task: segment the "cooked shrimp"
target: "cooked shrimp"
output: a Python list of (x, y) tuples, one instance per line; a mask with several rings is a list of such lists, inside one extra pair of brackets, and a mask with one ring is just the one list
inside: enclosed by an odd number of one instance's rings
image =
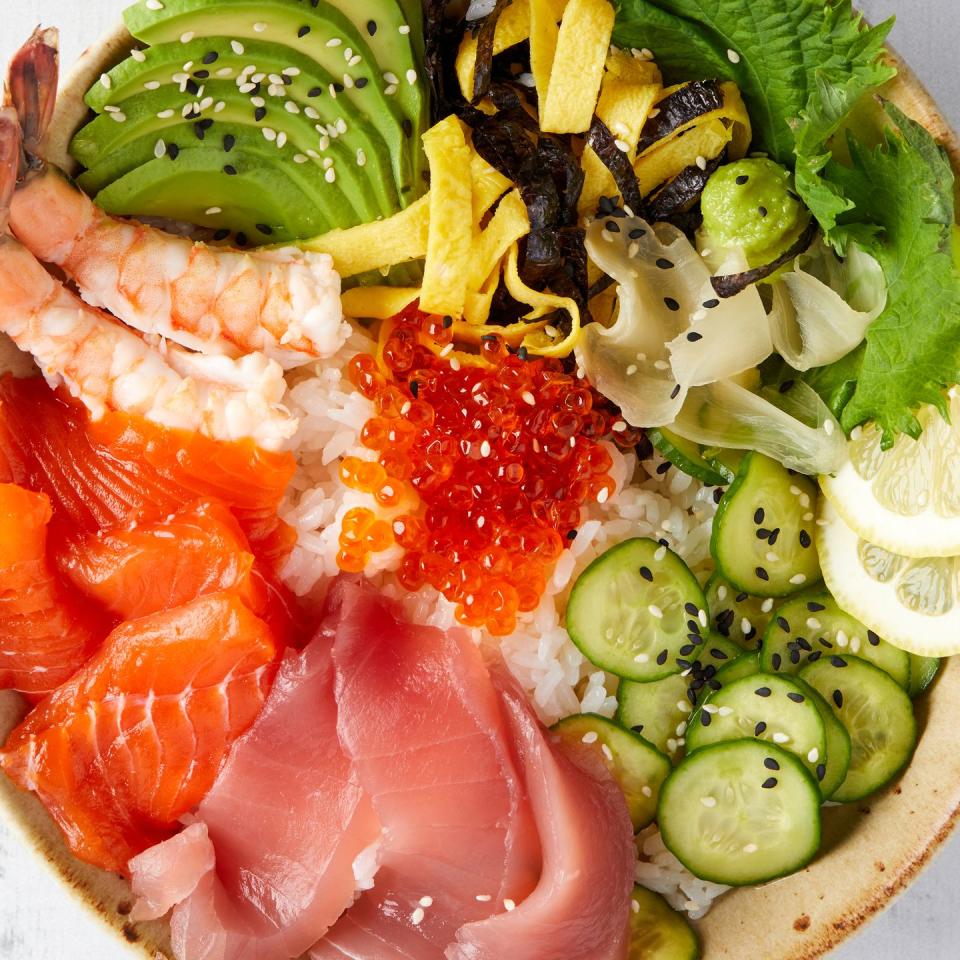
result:
[(132, 221), (120, 220), (106, 215), (59, 171), (42, 161), (44, 135), (49, 124), (57, 85), (56, 31), (37, 31), (15, 58), (10, 69), (10, 94), (21, 118), (29, 162), (11, 204), (11, 228), (20, 241), (43, 262), (56, 264), (74, 281), (86, 302), (105, 308), (121, 320), (147, 334), (157, 335), (195, 350), (238, 355), (259, 350), (288, 368), (337, 353), (350, 333), (340, 305), (340, 282), (329, 256), (288, 249), (245, 253), (206, 246)]
[(285, 388), (281, 366), (261, 355), (251, 355), (238, 361), (225, 357), (195, 357), (177, 346), (161, 350), (151, 348), (141, 336), (80, 299), (46, 271), (36, 258), (6, 231), (6, 209), (15, 186), (17, 165), (21, 158), (19, 125), (15, 110), (0, 109), (0, 330), (34, 357), (42, 373), (54, 386), (62, 382), (98, 418), (111, 409), (137, 414), (164, 425), (199, 431), (224, 441), (250, 437), (265, 448), (276, 449), (292, 436), (298, 424), (281, 404)]

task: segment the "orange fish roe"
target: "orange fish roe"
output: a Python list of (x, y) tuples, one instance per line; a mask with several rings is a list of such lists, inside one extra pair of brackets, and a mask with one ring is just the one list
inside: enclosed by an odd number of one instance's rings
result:
[(378, 463), (346, 457), (339, 476), (347, 486), (371, 493), (382, 507), (396, 507), (406, 497), (419, 508), (400, 512), (390, 527), (370, 509), (353, 509), (344, 517), (338, 562), (343, 570), (361, 571), (369, 555), (396, 542), (406, 551), (397, 575), (411, 592), (429, 583), (456, 605), (457, 620), (469, 626), (485, 626), (495, 635), (507, 635), (515, 630), (517, 613), (534, 610), (545, 590), (547, 576), (580, 524), (583, 504), (605, 501), (614, 490), (611, 456), (598, 441), (611, 435), (623, 447), (634, 445), (640, 437), (601, 396), (557, 361), (510, 353), (498, 336), (485, 337), (480, 350), (486, 367), (468, 366), (446, 356), (453, 337), (448, 323), (410, 308), (392, 321), (379, 365), (373, 356), (357, 355), (348, 366), (351, 381), (376, 404), (378, 414), (364, 426), (360, 442), (378, 454)]

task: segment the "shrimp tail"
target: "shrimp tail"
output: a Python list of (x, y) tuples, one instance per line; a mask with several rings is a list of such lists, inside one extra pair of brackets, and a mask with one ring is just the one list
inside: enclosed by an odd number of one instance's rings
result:
[[(54, 28), (37, 27), (30, 39), (17, 53), (10, 64), (6, 94), (6, 105), (14, 108), (19, 118), (25, 161), (28, 169), (39, 165), (44, 152), (44, 143), (55, 111), (59, 72), (58, 31)], [(26, 172), (21, 164), (20, 176)]]
[(23, 162), (22, 132), (16, 111), (10, 107), (0, 108), (0, 235), (6, 234), (10, 206), (17, 184), (18, 172)]

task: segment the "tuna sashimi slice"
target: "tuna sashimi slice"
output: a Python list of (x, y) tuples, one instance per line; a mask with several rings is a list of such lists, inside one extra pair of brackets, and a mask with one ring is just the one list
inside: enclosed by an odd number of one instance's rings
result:
[(131, 921), (139, 922), (161, 918), (178, 903), (190, 896), (205, 877), (215, 868), (215, 854), (205, 823), (193, 822), (180, 833), (132, 858), (128, 865), (132, 890), (137, 899), (130, 914)]
[(495, 671), (513, 734), (517, 740), (543, 849), (543, 870), (540, 882), (532, 894), (515, 909), (462, 927), (444, 956), (452, 960), (625, 960), (629, 944), (628, 928), (635, 862), (633, 829), (624, 797), (597, 756), (587, 750), (568, 756), (563, 746), (552, 741), (534, 716), (524, 696), (502, 671)]
[(82, 860), (115, 872), (125, 872), (130, 858), (175, 833), (178, 819), (196, 807), (212, 785), (234, 740), (247, 730), (261, 710), (276, 668), (276, 648), (270, 630), (235, 594), (223, 593), (207, 596), (185, 606), (122, 625), (107, 638), (99, 652), (68, 681), (47, 698), (13, 732), (0, 756), (0, 767), (22, 788), (36, 792), (65, 834), (73, 852)]
[[(379, 822), (338, 742), (329, 644), (320, 637), (301, 652), (287, 651), (262, 715), (246, 735), (237, 742), (216, 783), (197, 811), (216, 852), (216, 870), (204, 878), (193, 895), (176, 907), (172, 918), (173, 946), (179, 960), (285, 960), (299, 956), (325, 933), (355, 898), (354, 860), (381, 837)], [(171, 862), (173, 882), (179, 868)]]
[(48, 497), (11, 484), (0, 484), (0, 689), (14, 689), (32, 696), (46, 695), (67, 680), (95, 651), (108, 632), (109, 624), (93, 612), (48, 566), (46, 545), (48, 525), (52, 515)]
[(292, 455), (265, 451), (249, 441), (220, 442), (195, 433), (161, 426), (136, 416), (111, 412), (95, 422), (81, 403), (50, 389), (41, 378), (19, 379), (8, 376), (0, 378), (0, 482), (13, 482), (49, 495), (56, 524), (91, 533), (131, 522), (156, 522), (200, 498), (221, 500), (234, 511), (258, 558), (276, 567), (292, 549), (295, 534), (276, 514), (296, 465)]
[(373, 590), (343, 580), (334, 588), (340, 616), (332, 618), (340, 738), (385, 828), (375, 888), (366, 892), (310, 954), (315, 960), (440, 958), (462, 924), (481, 920), (502, 909), (503, 900), (521, 900), (532, 888), (539, 870), (539, 843), (513, 755), (505, 718), (479, 651), (461, 631), (444, 632), (399, 622)]

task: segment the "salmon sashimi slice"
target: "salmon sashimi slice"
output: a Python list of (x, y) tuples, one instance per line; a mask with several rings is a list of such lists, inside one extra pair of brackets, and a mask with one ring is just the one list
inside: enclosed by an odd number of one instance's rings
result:
[(0, 482), (13, 482), (49, 495), (54, 511), (54, 524), (91, 533), (131, 522), (157, 522), (198, 499), (220, 499), (233, 510), (259, 559), (275, 567), (284, 561), (295, 541), (295, 533), (277, 517), (277, 511), (296, 467), (292, 454), (266, 451), (249, 441), (217, 441), (197, 433), (162, 426), (133, 415), (109, 412), (95, 422), (83, 406), (60, 392), (53, 392), (41, 378), (19, 379), (7, 376), (0, 379)]
[(630, 903), (635, 867), (633, 828), (622, 791), (611, 778), (602, 758), (586, 748), (571, 756), (543, 730), (522, 693), (502, 667), (494, 672), (519, 750), (543, 848), (543, 872), (536, 890), (514, 910), (462, 927), (445, 954), (447, 960), (611, 960), (624, 960), (628, 956)]
[(0, 689), (14, 689), (31, 696), (46, 695), (68, 679), (94, 652), (108, 632), (109, 626), (49, 568), (46, 553), (47, 531), (52, 514), (49, 498), (12, 484), (0, 484)]
[(440, 958), (462, 924), (479, 921), (503, 909), (504, 900), (521, 901), (536, 882), (540, 864), (539, 840), (511, 747), (511, 739), (497, 696), (479, 651), (462, 631), (443, 631), (399, 622), (373, 589), (342, 580), (332, 590), (340, 612), (326, 628), (333, 636), (339, 735), (385, 830), (374, 888), (364, 893), (309, 955), (317, 960)]
[[(218, 780), (196, 812), (215, 849), (216, 867), (174, 911), (171, 923), (175, 955), (182, 960), (284, 960), (299, 956), (320, 938), (354, 900), (358, 883), (354, 869), (372, 860), (381, 831), (375, 813), (337, 739), (337, 710), (333, 692), (333, 672), (328, 641), (319, 637), (303, 651), (287, 651), (264, 710), (252, 728), (236, 744)], [(176, 883), (182, 867), (170, 857), (171, 884)]]
[(276, 667), (276, 648), (269, 628), (233, 592), (206, 596), (184, 606), (123, 624), (109, 636), (98, 653), (33, 711), (11, 735), (0, 757), (0, 766), (22, 789), (35, 791), (63, 831), (73, 852), (81, 859), (111, 871), (125, 873), (130, 858), (172, 835), (179, 819), (197, 806), (214, 782), (233, 742), (250, 727), (264, 704)]

